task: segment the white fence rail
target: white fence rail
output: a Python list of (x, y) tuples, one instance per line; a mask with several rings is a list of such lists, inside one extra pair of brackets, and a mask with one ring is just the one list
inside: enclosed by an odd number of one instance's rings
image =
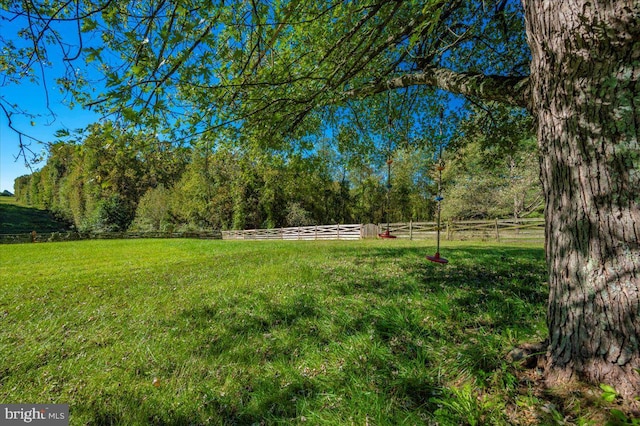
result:
[[(474, 221), (449, 221), (441, 224), (441, 235), (444, 240), (472, 240), (508, 242), (512, 241), (531, 242), (544, 242), (544, 219), (508, 219), (506, 220)], [(387, 229), (387, 224), (372, 225), (352, 224), (342, 225), (332, 225), (263, 229), (222, 231), (222, 238), (226, 240), (316, 240), (354, 240), (371, 237), (375, 237)], [(389, 223), (389, 232), (398, 238), (411, 239), (427, 239), (436, 238), (438, 228), (436, 222), (410, 222), (406, 223)]]
[[(441, 234), (443, 239), (450, 240), (478, 240), (485, 241), (489, 240), (507, 242), (511, 241), (532, 242), (544, 242), (545, 219), (539, 219), (510, 219), (482, 221), (448, 221), (441, 224)], [(438, 228), (436, 222), (411, 222), (407, 223), (389, 223), (389, 232), (399, 238), (418, 239), (435, 238)], [(379, 224), (380, 229), (387, 229), (387, 224)]]
[(265, 229), (261, 229), (222, 231), (222, 239), (227, 240), (271, 240), (275, 239), (284, 240), (359, 240), (362, 236), (361, 232), (362, 228), (362, 224), (341, 224), (339, 225), (330, 225)]

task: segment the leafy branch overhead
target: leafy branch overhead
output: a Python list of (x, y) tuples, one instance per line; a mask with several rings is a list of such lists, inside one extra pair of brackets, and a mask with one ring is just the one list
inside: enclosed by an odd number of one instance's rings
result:
[(318, 120), (313, 119), (328, 105), (344, 106), (345, 101), (401, 88), (427, 95), (422, 86), (442, 89), (474, 98), (500, 101), (522, 107), (527, 106), (529, 52), (525, 42), (521, 7), (518, 2), (502, 1), (384, 0), (365, 3), (353, 1), (227, 1), (209, 2), (183, 1), (118, 2), (107, 0), (98, 2), (78, 0), (66, 2), (2, 2), (2, 18), (23, 23), (22, 46), (11, 46), (3, 38), (3, 72), (7, 74), (4, 82), (17, 81), (25, 74), (42, 79), (47, 70), (46, 59), (61, 52), (66, 68), (60, 79), (61, 86), (73, 96), (74, 101), (110, 117), (160, 129), (172, 129), (174, 137), (226, 130), (294, 135), (317, 131)]

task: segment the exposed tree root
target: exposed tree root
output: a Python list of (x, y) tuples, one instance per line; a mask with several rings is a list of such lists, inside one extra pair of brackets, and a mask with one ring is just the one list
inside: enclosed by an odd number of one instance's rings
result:
[[(534, 397), (539, 401), (538, 406), (523, 407), (513, 403), (514, 416), (511, 420), (516, 424), (526, 425), (543, 423), (547, 420), (562, 418), (563, 424), (571, 425), (586, 419), (598, 424), (618, 424), (615, 412), (622, 412), (627, 419), (640, 418), (640, 393), (628, 392), (628, 389), (633, 389), (628, 380), (610, 383), (617, 393), (611, 402), (604, 398), (605, 393), (598, 382), (591, 380), (586, 376), (578, 379), (575, 374), (557, 368), (549, 369), (549, 357), (547, 352), (548, 340), (538, 343), (525, 343), (508, 352), (507, 360), (519, 367), (516, 372), (520, 384), (518, 393), (522, 396)], [(628, 393), (621, 393), (626, 389)]]

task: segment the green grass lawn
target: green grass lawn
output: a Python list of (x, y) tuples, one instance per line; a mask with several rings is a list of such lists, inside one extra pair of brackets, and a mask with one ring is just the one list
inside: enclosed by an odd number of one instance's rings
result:
[(15, 197), (0, 196), (0, 234), (10, 234), (29, 233), (35, 230), (36, 232), (41, 233), (64, 231), (68, 229), (68, 225), (57, 220), (47, 211), (31, 207), (23, 206), (17, 203)]
[(447, 266), (428, 263), (423, 256), (434, 252), (431, 242), (391, 241), (327, 242), (247, 242), (184, 240), (130, 240), (11, 245), (0, 246), (0, 401), (7, 403), (69, 403), (71, 424), (343, 424), (368, 425), (401, 424), (511, 424), (543, 403), (517, 379), (518, 366), (505, 361), (505, 355), (519, 343), (541, 341), (545, 335), (546, 275), (542, 247), (476, 245), (467, 243), (445, 243), (441, 253), (451, 261)]

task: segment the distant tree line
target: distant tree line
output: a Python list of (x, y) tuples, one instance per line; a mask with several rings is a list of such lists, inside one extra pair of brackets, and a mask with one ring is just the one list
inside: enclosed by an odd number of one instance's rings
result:
[[(15, 182), (16, 197), (21, 202), (49, 210), (81, 231), (158, 231), (208, 229), (247, 229), (339, 223), (378, 223), (387, 221), (387, 157), (385, 153), (349, 153), (328, 138), (312, 151), (275, 150), (258, 145), (242, 149), (229, 145), (205, 141), (182, 148), (160, 141), (154, 135), (125, 133), (112, 123), (91, 126), (78, 140), (50, 143), (46, 164), (37, 172), (19, 177)], [(445, 218), (475, 218), (518, 217), (540, 213), (542, 199), (537, 177), (538, 170), (535, 146), (525, 117), (494, 112), (492, 117), (466, 119), (445, 152), (444, 193), (443, 213)], [(435, 209), (437, 146), (417, 143), (394, 149), (388, 207), (389, 221), (432, 221)]]
[(466, 119), (462, 120), (445, 156), (447, 164), (443, 173), (444, 191), (444, 200), (442, 206), (442, 213), (445, 218), (468, 219), (542, 217), (544, 200), (539, 178), (539, 162), (537, 142), (532, 133), (532, 121), (530, 116), (515, 112), (508, 108), (498, 107), (489, 112), (478, 109)]

